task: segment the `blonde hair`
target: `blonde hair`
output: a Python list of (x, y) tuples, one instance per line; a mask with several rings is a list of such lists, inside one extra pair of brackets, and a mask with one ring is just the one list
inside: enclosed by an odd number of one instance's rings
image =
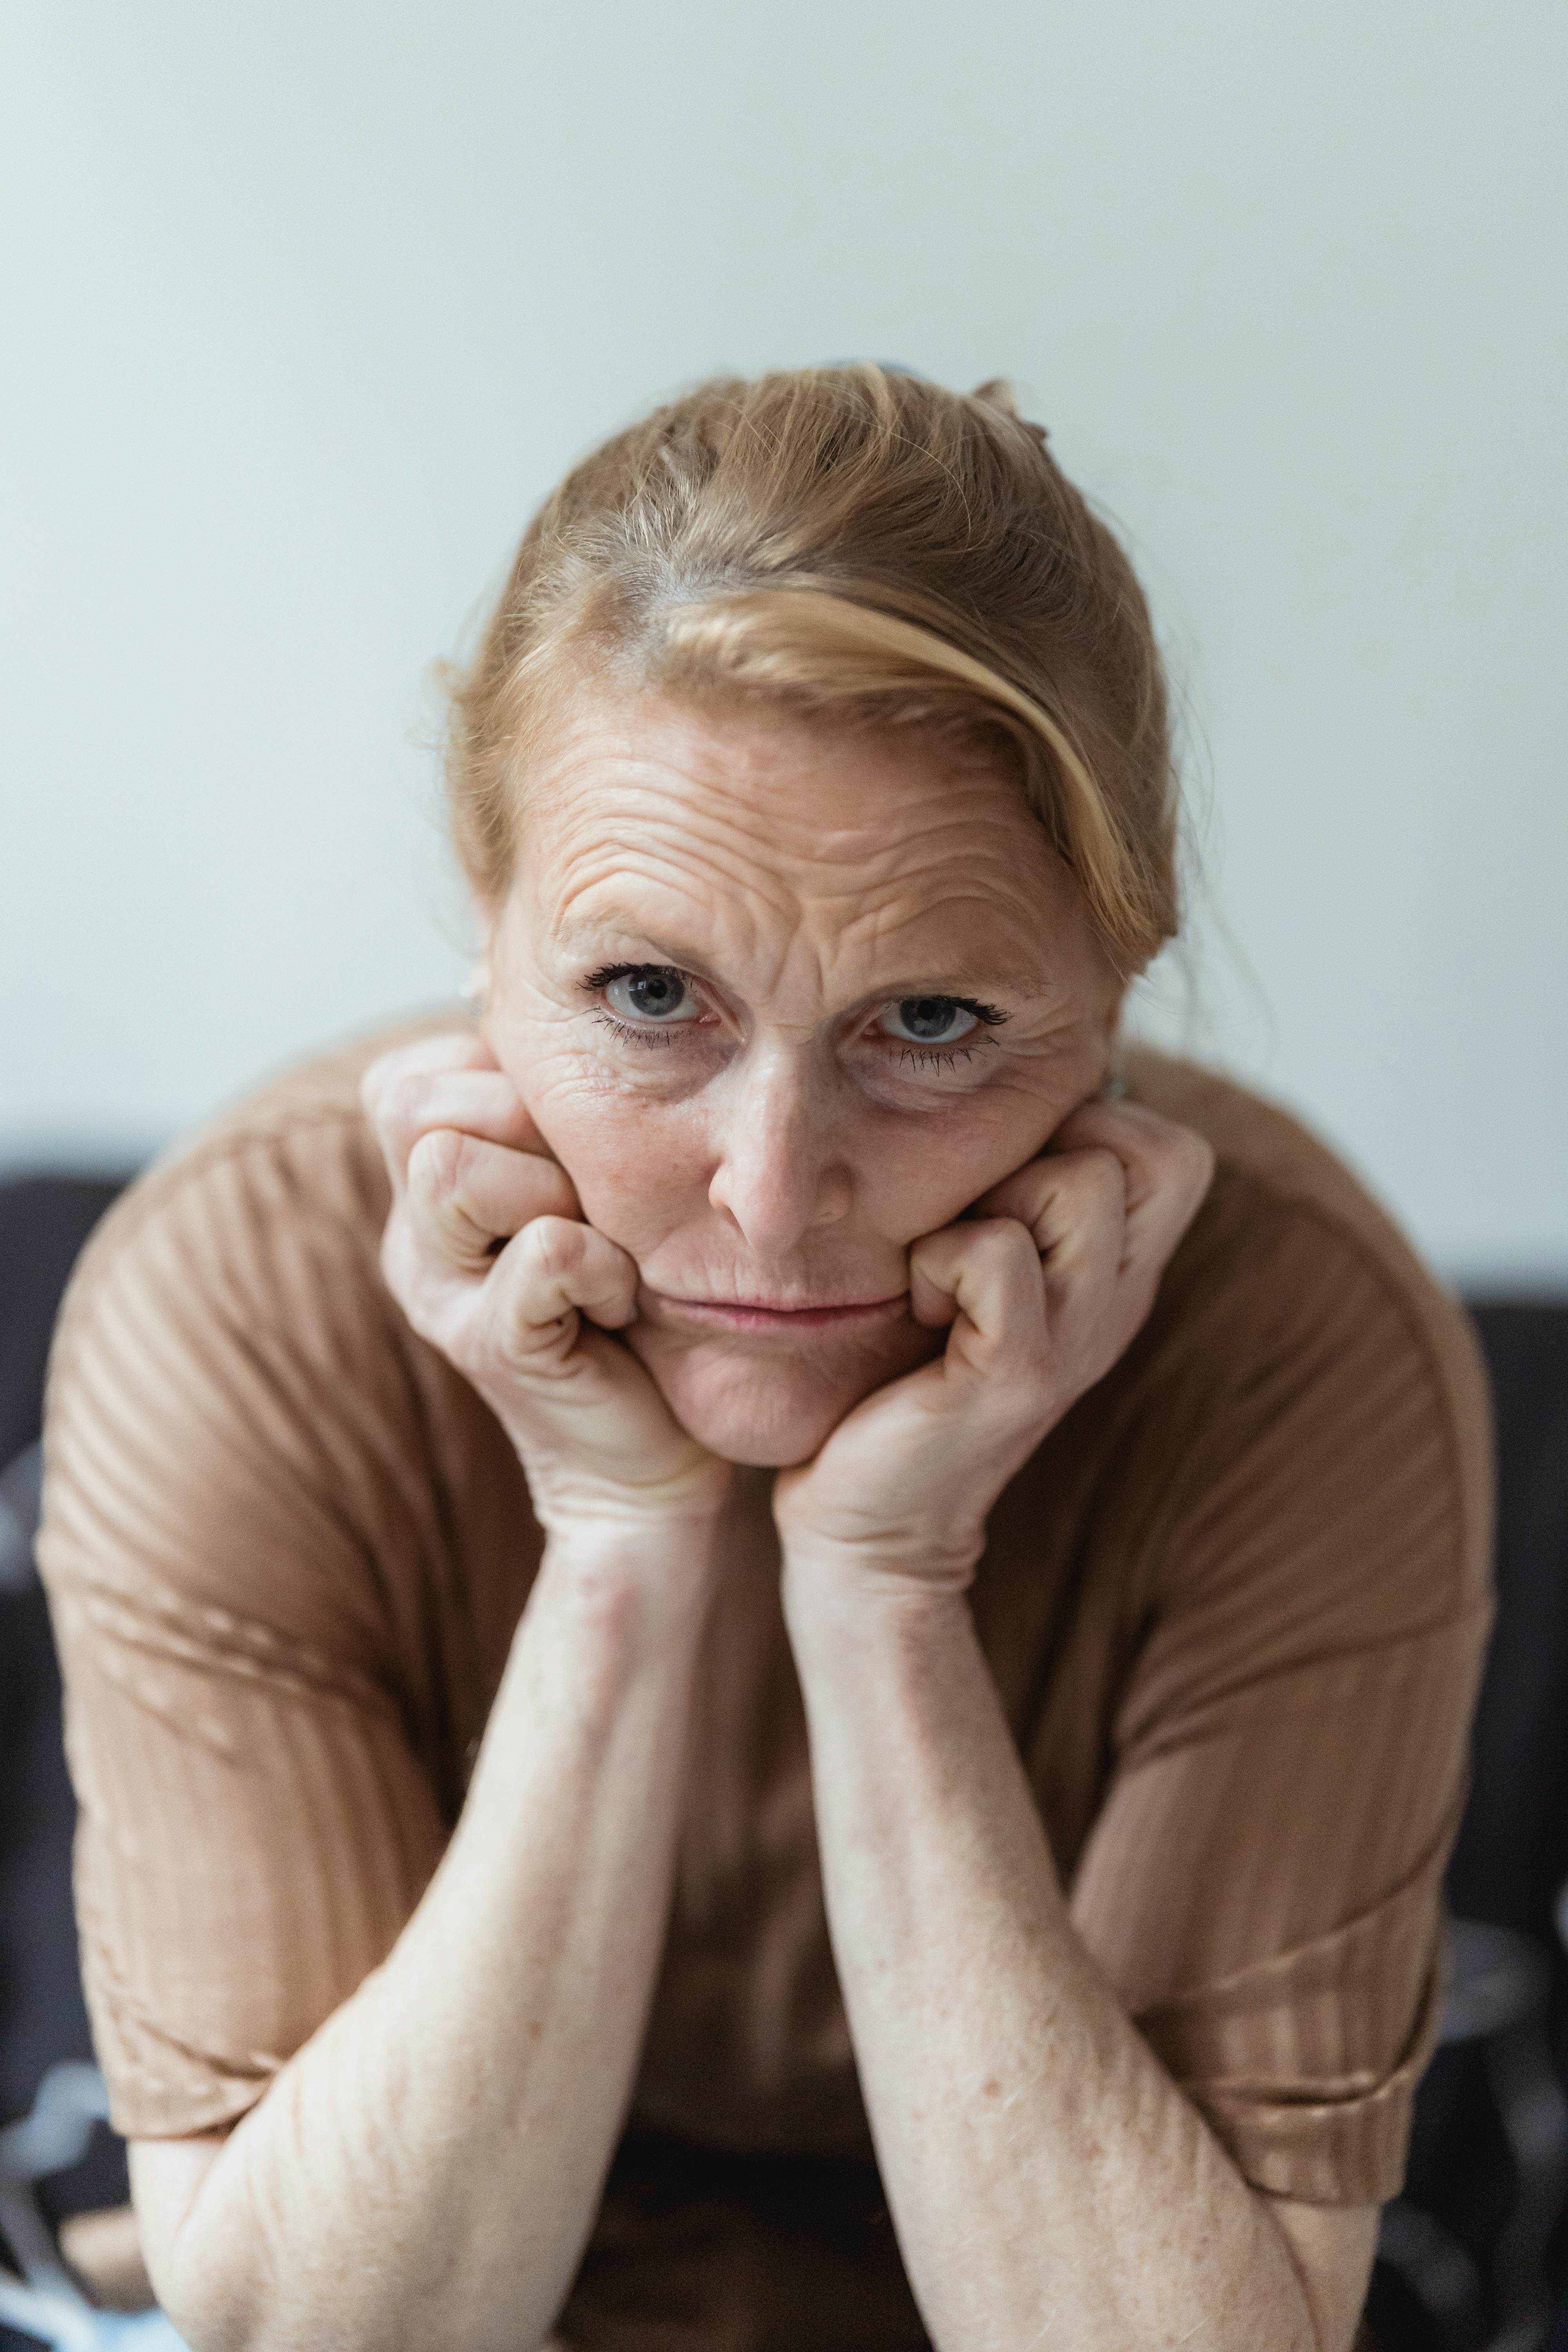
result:
[(603, 445), (568, 475), (531, 522), (474, 661), (453, 677), (446, 771), (454, 837), (471, 882), (488, 898), (503, 894), (512, 868), (528, 757), (563, 677), (596, 671), (688, 698), (758, 698), (845, 722), (948, 730), (1008, 753), (1053, 844), (1075, 875), (1111, 957), (1124, 975), (1140, 970), (1178, 928), (1177, 808), (1163, 676), (1144, 598), (1123, 551), (1051, 458), (1043, 430), (1019, 418), (1005, 383), (963, 394), (868, 362), (709, 382)]

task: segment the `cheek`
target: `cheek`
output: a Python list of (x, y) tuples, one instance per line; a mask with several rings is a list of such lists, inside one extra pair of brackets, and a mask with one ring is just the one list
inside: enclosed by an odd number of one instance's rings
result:
[(894, 1118), (878, 1121), (858, 1155), (860, 1174), (857, 1191), (869, 1223), (903, 1246), (952, 1223), (975, 1200), (1035, 1155), (1073, 1104), (1043, 1096), (1034, 1088), (1002, 1087), (921, 1121)]
[(586, 1221), (640, 1260), (705, 1203), (711, 1172), (703, 1122), (691, 1105), (659, 1104), (605, 1086), (596, 1073), (584, 1070), (579, 1059), (541, 1057), (518, 1083), (523, 1101), (552, 1151), (575, 1185)]

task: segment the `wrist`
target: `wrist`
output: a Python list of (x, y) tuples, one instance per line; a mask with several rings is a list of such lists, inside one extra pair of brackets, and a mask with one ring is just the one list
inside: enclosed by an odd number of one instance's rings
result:
[(728, 1507), (732, 1466), (694, 1448), (695, 1460), (637, 1486), (584, 1475), (581, 1469), (521, 1457), (535, 1517), (551, 1543), (587, 1549), (613, 1548), (624, 1540), (642, 1548), (703, 1538)]
[(940, 1535), (929, 1527), (918, 1536), (900, 1532), (874, 1538), (846, 1538), (780, 1525), (780, 1539), (784, 1578), (807, 1596), (820, 1592), (826, 1599), (861, 1595), (872, 1605), (879, 1596), (962, 1595), (969, 1586), (984, 1547), (984, 1533)]
[(590, 1615), (604, 1615), (626, 1625), (653, 1626), (665, 1618), (678, 1619), (705, 1608), (716, 1582), (721, 1554), (719, 1512), (701, 1517), (580, 1517), (548, 1527), (539, 1579)]
[(950, 1640), (955, 1625), (972, 1626), (966, 1591), (973, 1571), (971, 1563), (922, 1561), (918, 1568), (903, 1560), (856, 1553), (851, 1547), (815, 1547), (785, 1549), (781, 1581), (782, 1606), (792, 1645), (802, 1666), (820, 1656), (849, 1663), (870, 1648), (918, 1646), (927, 1639)]
[(773, 1508), (785, 1578), (807, 1589), (816, 1586), (864, 1588), (873, 1593), (890, 1588), (961, 1593), (969, 1586), (986, 1543), (984, 1513), (958, 1501), (939, 1508), (915, 1494), (891, 1507), (873, 1512), (866, 1497), (822, 1496), (814, 1491), (813, 1470), (784, 1472), (774, 1486)]

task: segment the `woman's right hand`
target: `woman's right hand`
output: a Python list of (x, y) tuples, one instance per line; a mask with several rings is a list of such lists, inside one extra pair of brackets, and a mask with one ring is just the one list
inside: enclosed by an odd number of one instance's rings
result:
[(552, 1158), (519, 1096), (482, 1038), (472, 1032), (427, 1038), (384, 1055), (365, 1072), (361, 1093), (392, 1180), (393, 1203), (381, 1250), (385, 1281), (414, 1329), (447, 1357), (496, 1413), (521, 1457), (539, 1521), (553, 1538), (590, 1530), (714, 1518), (727, 1493), (731, 1469), (681, 1429), (640, 1363), (610, 1334), (634, 1320), (637, 1269), (628, 1255), (584, 1221), (572, 1181)]

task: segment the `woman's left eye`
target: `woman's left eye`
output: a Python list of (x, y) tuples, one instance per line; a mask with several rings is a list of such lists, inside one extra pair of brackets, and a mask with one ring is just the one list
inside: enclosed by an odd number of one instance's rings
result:
[(899, 1000), (884, 1007), (878, 1019), (884, 1033), (903, 1043), (939, 1047), (959, 1044), (980, 1025), (983, 1015), (962, 1000), (944, 996), (921, 996)]
[(681, 973), (673, 968), (655, 966), (626, 967), (604, 978), (601, 984), (605, 1003), (613, 1013), (627, 1024), (665, 1027), (698, 1020), (702, 1007)]

